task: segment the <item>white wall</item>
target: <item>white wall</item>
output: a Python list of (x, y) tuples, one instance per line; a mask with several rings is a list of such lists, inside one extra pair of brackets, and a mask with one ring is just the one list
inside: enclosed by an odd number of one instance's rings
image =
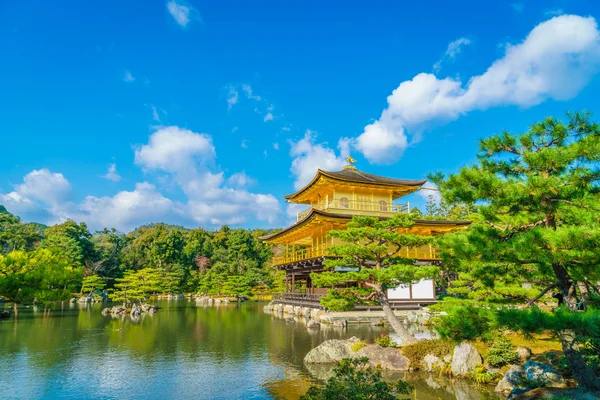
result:
[[(435, 299), (434, 286), (433, 280), (429, 279), (423, 279), (418, 282), (413, 284), (412, 285), (412, 299)], [(393, 300), (407, 300), (411, 299), (409, 285), (401, 285), (393, 289), (388, 289), (388, 299)]]

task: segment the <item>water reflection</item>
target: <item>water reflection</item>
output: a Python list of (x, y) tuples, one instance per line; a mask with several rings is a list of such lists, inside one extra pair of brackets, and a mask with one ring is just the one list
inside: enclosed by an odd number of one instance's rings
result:
[[(159, 312), (153, 315), (144, 314), (134, 321), (128, 315), (115, 318), (100, 315), (103, 305), (63, 304), (47, 310), (20, 309), (18, 321), (10, 320), (0, 322), (0, 386), (3, 398), (206, 398), (217, 399), (256, 398), (296, 399), (319, 377), (311, 374), (302, 361), (308, 351), (325, 340), (355, 336), (371, 340), (381, 334), (381, 328), (370, 326), (351, 326), (347, 329), (326, 327), (309, 331), (301, 319), (291, 323), (262, 312), (263, 304), (252, 303), (211, 306), (181, 301), (163, 301)], [(442, 382), (432, 398), (487, 398), (483, 397), (460, 397), (454, 392), (448, 392), (447, 386), (460, 387), (457, 383)], [(419, 385), (429, 388), (427, 381), (438, 377), (423, 376), (417, 379)], [(483, 393), (467, 386), (477, 396)]]

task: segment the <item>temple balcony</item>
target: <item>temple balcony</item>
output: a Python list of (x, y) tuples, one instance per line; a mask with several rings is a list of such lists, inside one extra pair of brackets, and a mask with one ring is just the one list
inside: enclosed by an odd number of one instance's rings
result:
[[(288, 251), (284, 254), (274, 256), (272, 260), (273, 266), (284, 266), (290, 264), (309, 260), (318, 259), (324, 257), (332, 256), (328, 250), (332, 245), (323, 244), (318, 246), (307, 246), (304, 248), (298, 250)], [(425, 245), (420, 247), (405, 247), (399, 252), (398, 256), (405, 258), (423, 261), (433, 261), (442, 260), (438, 249), (430, 245)]]
[(321, 202), (323, 203), (314, 204), (309, 208), (297, 213), (297, 221), (300, 221), (307, 217), (313, 208), (318, 210), (341, 214), (389, 217), (397, 213), (410, 213), (410, 204), (392, 203), (385, 201), (377, 201), (373, 202), (369, 201), (353, 200), (342, 198)]

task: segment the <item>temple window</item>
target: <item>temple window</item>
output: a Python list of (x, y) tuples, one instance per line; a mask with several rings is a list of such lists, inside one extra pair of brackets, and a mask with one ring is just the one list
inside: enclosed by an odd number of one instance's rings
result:
[(339, 199), (340, 207), (341, 208), (349, 208), (349, 202), (348, 198), (344, 197), (343, 197)]
[(382, 200), (383, 201), (379, 201), (379, 210), (382, 211), (388, 211), (388, 207), (387, 202)]

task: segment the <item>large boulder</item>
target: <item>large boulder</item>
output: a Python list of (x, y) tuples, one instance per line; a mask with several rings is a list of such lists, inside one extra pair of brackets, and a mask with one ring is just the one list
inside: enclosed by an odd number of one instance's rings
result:
[(502, 379), (500, 380), (495, 388), (496, 392), (506, 395), (510, 394), (515, 388), (517, 388), (525, 382), (525, 376), (523, 367), (519, 365), (511, 365), (510, 369), (506, 373)]
[(308, 364), (333, 364), (338, 362), (345, 358), (354, 358), (358, 357), (357, 353), (353, 351), (352, 346), (354, 343), (359, 342), (359, 338), (353, 337), (347, 340), (342, 340), (334, 339), (325, 341), (318, 346), (312, 349), (304, 358), (304, 362)]
[(564, 379), (560, 374), (560, 373), (548, 365), (533, 361), (534, 360), (528, 360), (524, 366), (525, 378), (536, 386), (540, 387), (541, 386), (557, 388), (566, 388), (566, 383)]
[(409, 370), (410, 362), (408, 358), (403, 355), (399, 349), (392, 347), (384, 347), (374, 344), (370, 344), (365, 346), (356, 352), (356, 355), (368, 357), (370, 365), (386, 370), (406, 371)]
[(471, 344), (464, 342), (455, 347), (454, 349), (451, 366), (452, 373), (457, 376), (463, 376), (472, 371), (483, 362), (481, 355), (478, 352)]
[(341, 340), (335, 339), (326, 341), (310, 351), (304, 358), (305, 364), (335, 364), (346, 358), (368, 357), (370, 365), (387, 370), (405, 371), (409, 369), (410, 361), (396, 348), (387, 348), (372, 344), (365, 345), (357, 351), (353, 351), (353, 345), (360, 341), (357, 337), (353, 337), (347, 340)]

